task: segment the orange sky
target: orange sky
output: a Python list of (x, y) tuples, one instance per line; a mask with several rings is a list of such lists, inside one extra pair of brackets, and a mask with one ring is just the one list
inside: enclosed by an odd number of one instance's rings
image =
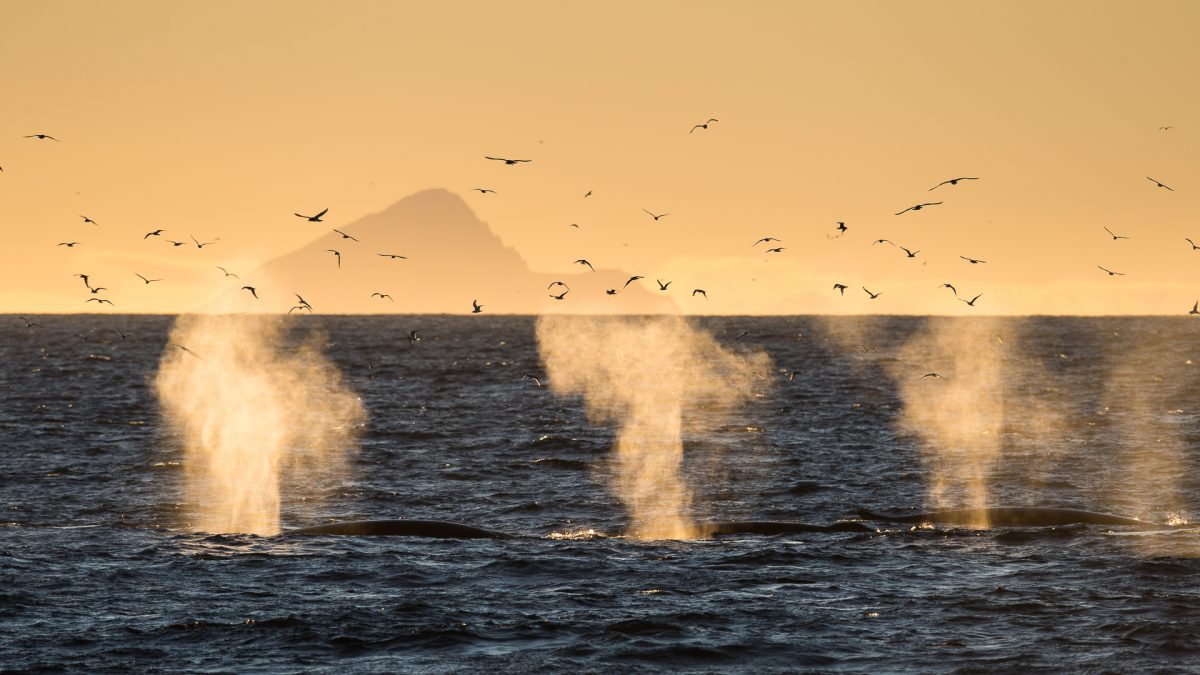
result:
[[(1183, 239), (1200, 240), (1200, 90), (1193, 84), (1200, 59), (1200, 3), (1067, 2), (773, 3), (29, 2), (6, 1), (1, 25), (0, 218), (7, 239), (0, 255), (0, 312), (83, 311), (90, 295), (73, 273), (90, 273), (122, 311), (186, 311), (206, 300), (220, 280), (214, 264), (246, 271), (423, 189), (444, 187), (458, 194), (536, 273), (566, 274), (582, 256), (603, 267), (678, 280), (683, 311), (723, 313), (1181, 313), (1200, 297), (1200, 256)], [(140, 237), (156, 227), (181, 238), (221, 239), (204, 251)], [(784, 239), (782, 254), (756, 253), (750, 243), (767, 234)], [(982, 298), (974, 309), (955, 301), (943, 282)], [(916, 259), (870, 242), (880, 237), (921, 252)], [(486, 154), (533, 159), (515, 168), (482, 159)], [(892, 213), (926, 199), (945, 204), (897, 217)], [(963, 175), (982, 179), (927, 192), (938, 181)], [(292, 216), (327, 208), (327, 227)], [(708, 289), (710, 301), (699, 306), (684, 295), (695, 286)], [(828, 239), (839, 219), (851, 227), (845, 237)], [(35, 132), (55, 135), (62, 143), (21, 138)], [(829, 290), (834, 281), (851, 286), (844, 299)], [(721, 121), (689, 135), (690, 127), (711, 117)], [(656, 224), (642, 209), (672, 213)], [(970, 266), (957, 256), (983, 257), (989, 264)], [(166, 280), (147, 287), (133, 273)], [(1158, 189), (1144, 177), (1153, 176), (1176, 190)], [(1113, 242), (1102, 227), (1133, 238)], [(867, 301), (861, 285), (884, 293)], [(1127, 273), (1108, 278), (1096, 265)]]

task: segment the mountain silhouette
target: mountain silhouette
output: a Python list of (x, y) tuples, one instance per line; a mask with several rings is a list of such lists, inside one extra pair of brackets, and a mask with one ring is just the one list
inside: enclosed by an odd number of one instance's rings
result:
[[(602, 269), (552, 275), (533, 272), (515, 249), (505, 245), (460, 197), (445, 189), (428, 189), (404, 198), (382, 211), (337, 228), (359, 240), (355, 242), (327, 229), (309, 244), (265, 263), (243, 279), (258, 287), (262, 305), (255, 304), (244, 290), (237, 300), (239, 310), (284, 311), (296, 304), (294, 293), (299, 293), (320, 313), (470, 313), (473, 299), (484, 305), (484, 313), (513, 313), (532, 314), (550, 312), (606, 313), (658, 313), (674, 311), (675, 305), (666, 294), (652, 293), (638, 283), (621, 288), (630, 275), (622, 270)], [(564, 280), (572, 289), (563, 301), (551, 300), (547, 286), (554, 280)], [(372, 292), (391, 294), (393, 301), (371, 297)], [(604, 294), (607, 287), (620, 290), (616, 297)], [(399, 255), (407, 259), (388, 259), (379, 253)], [(326, 249), (335, 249), (341, 253), (341, 267), (335, 255)]]

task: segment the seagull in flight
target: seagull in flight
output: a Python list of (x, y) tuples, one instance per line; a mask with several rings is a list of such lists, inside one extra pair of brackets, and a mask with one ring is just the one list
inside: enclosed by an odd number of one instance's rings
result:
[(755, 246), (760, 243), (781, 242), (782, 240), (772, 237), (765, 237), (756, 241), (752, 246)]
[(26, 329), (40, 328), (42, 327), (40, 324), (30, 321), (24, 317), (17, 317), (24, 322)]
[(666, 291), (671, 283), (674, 281), (669, 281), (665, 284), (660, 280), (656, 279), (657, 284), (658, 283), (660, 291)]
[(176, 343), (167, 343), (167, 347), (175, 347), (197, 358), (200, 358), (199, 355), (194, 352), (186, 347), (180, 344)]
[(519, 163), (527, 162), (531, 162), (533, 160), (523, 159), (513, 159), (498, 157), (485, 156), (485, 159), (496, 161), (503, 161), (507, 165), (515, 165)]
[(492, 194), (496, 194), (495, 190), (484, 188), (473, 188), (474, 191), (478, 191), (482, 194), (486, 194), (490, 193)]
[(637, 280), (644, 279), (644, 277), (636, 275), (630, 277), (625, 283), (621, 289), (627, 288), (630, 283)]
[(836, 221), (837, 223), (836, 229), (838, 230), (840, 234), (844, 234), (847, 232), (848, 228), (844, 222), (840, 221)]
[(644, 209), (642, 210), (653, 217), (652, 218), (657, 221), (663, 217), (670, 215), (670, 213), (656, 214), (653, 213), (648, 210)]
[(957, 298), (957, 291), (955, 287), (951, 284), (949, 283), (945, 283), (938, 287), (941, 288), (949, 288), (954, 294)]
[(564, 296), (570, 292), (568, 288), (561, 293), (557, 295), (550, 294), (549, 297), (558, 300), (562, 300), (566, 297)]
[(720, 121), (715, 118), (709, 118), (706, 122), (693, 126), (689, 133), (694, 133), (695, 129), (701, 128), (707, 130), (710, 123)]
[(940, 183), (929, 189), (931, 191), (943, 185), (949, 184), (953, 186), (958, 184), (959, 181), (968, 180), (978, 180), (978, 177), (960, 177), (957, 178), (946, 180)]
[(202, 249), (206, 246), (211, 245), (217, 241), (219, 241), (219, 238), (214, 240), (210, 242), (199, 242), (193, 235), (189, 235), (192, 239), (198, 249)]
[(245, 290), (249, 291), (256, 300), (259, 299), (256, 291), (256, 287), (248, 286), (249, 285), (241, 287), (241, 290)]
[(1107, 269), (1101, 266), (1097, 265), (1097, 267), (1105, 272), (1110, 276), (1121, 275), (1125, 275), (1124, 273), (1116, 272)]
[(112, 302), (106, 299), (100, 298), (91, 298), (84, 302), (97, 302), (102, 304), (106, 303), (110, 305), (115, 307)]
[(835, 283), (832, 288), (837, 291), (844, 297), (844, 292), (848, 287), (845, 285), (839, 283)]
[(578, 259), (573, 262), (573, 264), (579, 264), (588, 266), (591, 271), (595, 272), (595, 270), (591, 263), (585, 259)]
[(569, 290), (569, 286), (567, 286), (564, 282), (560, 281), (555, 281), (547, 286), (547, 290), (557, 285)]
[(137, 276), (144, 281), (147, 285), (154, 282), (162, 281), (162, 279), (149, 279), (135, 272), (135, 276)]
[(976, 301), (980, 298), (982, 294), (978, 294), (973, 298), (969, 301), (962, 298), (957, 298), (969, 306), (974, 307)]
[(927, 373), (919, 378), (917, 379), (934, 378), (939, 379), (943, 379), (943, 376), (935, 372)]
[(615, 289), (606, 289), (605, 293), (608, 295), (615, 295), (619, 292)]
[(541, 387), (542, 385), (541, 381), (536, 377), (525, 373), (522, 377), (522, 381), (529, 380), (535, 383), (536, 386)]
[(786, 249), (783, 247), (778, 247), (776, 248), (770, 248), (765, 250), (764, 252), (767, 253), (780, 253), (784, 251)]
[(872, 245), (876, 245), (884, 243), (895, 246), (894, 242), (891, 241), (886, 239), (880, 239), (875, 241), (874, 241)]
[(348, 239), (356, 242), (360, 241), (358, 239), (339, 230), (335, 228), (333, 231), (338, 234), (344, 239)]
[(935, 205), (939, 205), (944, 202), (934, 202), (930, 203), (922, 203), (911, 206), (893, 215), (900, 215), (906, 212), (911, 211), (918, 211), (926, 207)]
[(875, 293), (871, 292), (865, 287), (862, 289), (869, 295), (869, 299), (873, 300), (880, 296), (883, 292)]
[(1114, 241), (1122, 239), (1131, 239), (1127, 236), (1121, 236), (1114, 234), (1109, 228), (1105, 227), (1103, 229), (1111, 236)]
[(167, 230), (164, 229), (158, 229), (148, 233), (144, 235), (143, 239), (146, 239), (151, 236), (159, 236)]
[(312, 306), (301, 296), (297, 293), (294, 293), (298, 300), (300, 306), (309, 310), (312, 311)]
[(94, 295), (100, 292), (100, 291), (109, 290), (105, 287), (97, 287), (93, 288), (89, 286), (89, 288), (90, 292)]
[(57, 246), (65, 246), (69, 248), (73, 248), (81, 243), (73, 240), (72, 242), (62, 242), (57, 244)]
[(370, 297), (378, 297), (381, 299), (387, 298), (390, 301), (394, 302), (394, 298), (390, 294), (386, 294), (377, 292), (373, 292)]
[(381, 257), (384, 257), (395, 260), (396, 259), (407, 259), (407, 257), (405, 256), (393, 254), (379, 253), (377, 255)]
[(586, 194), (585, 192), (584, 198), (590, 197), (592, 195), (592, 191), (590, 189)]
[(35, 138), (41, 140), (53, 140), (57, 142), (61, 142), (60, 140), (50, 135), (44, 134), (37, 134), (27, 135), (23, 138)]
[(88, 224), (89, 223), (98, 226), (98, 223), (92, 219), (85, 215), (80, 215), (84, 222), (84, 224)]
[(1200, 301), (1197, 301), (1189, 312), (1188, 311), (1189, 315), (1200, 315)]
[(473, 308), (472, 313), (481, 313), (483, 306), (477, 303), (477, 300), (473, 300), (472, 303)]
[(216, 268), (224, 273), (225, 278), (231, 277), (239, 279), (241, 278), (239, 276), (226, 270), (225, 268), (220, 266), (216, 266)]
[(906, 257), (911, 258), (915, 258), (920, 251), (912, 251), (902, 246), (898, 246), (906, 253)]
[(961, 259), (965, 260), (971, 264), (987, 263), (987, 261), (980, 259), (975, 259), (960, 255)]
[(410, 345), (420, 341), (422, 339), (418, 336), (419, 330), (411, 330), (408, 335), (407, 340), (409, 341)]
[(185, 242), (179, 241), (169, 240), (165, 240), (167, 241), (175, 247), (177, 247), (185, 245)]
[(707, 301), (707, 295), (705, 290), (703, 289), (694, 289), (691, 294), (693, 297), (698, 294), (702, 295)]
[(1164, 188), (1170, 191), (1174, 191), (1173, 189), (1157, 180), (1147, 176), (1146, 178), (1151, 181), (1155, 183), (1157, 187)]
[(337, 259), (337, 265), (339, 269), (341, 265), (340, 252), (333, 249), (327, 249), (324, 251), (333, 253)]
[(306, 219), (309, 222), (323, 222), (322, 217), (329, 211), (328, 207), (320, 212), (312, 216), (309, 216), (297, 213), (294, 213), (295, 216)]
[(1190, 238), (1185, 238), (1185, 242), (1186, 241), (1192, 246), (1192, 250), (1195, 251), (1196, 250), (1200, 250), (1200, 246), (1196, 245)]

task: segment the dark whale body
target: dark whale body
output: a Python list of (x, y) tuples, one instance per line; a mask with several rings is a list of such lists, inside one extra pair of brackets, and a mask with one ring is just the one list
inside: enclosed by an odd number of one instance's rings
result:
[(435, 538), (470, 539), (507, 539), (513, 537), (500, 532), (452, 522), (423, 520), (371, 520), (335, 523), (291, 530), (281, 534), (288, 536), (299, 535), (395, 536), (411, 536)]
[(768, 535), (822, 532), (859, 532), (874, 533), (875, 529), (858, 522), (837, 522), (830, 525), (815, 525), (796, 522), (778, 521), (720, 521), (700, 524), (701, 529), (707, 536), (737, 534), (749, 534)]
[(879, 514), (863, 509), (858, 511), (860, 517), (866, 520), (920, 524), (953, 525), (969, 527), (986, 522), (991, 527), (1038, 527), (1079, 524), (1124, 526), (1148, 529), (1163, 529), (1164, 526), (1151, 522), (1120, 516), (1075, 509), (1034, 507), (993, 507), (991, 508), (950, 510), (908, 515)]

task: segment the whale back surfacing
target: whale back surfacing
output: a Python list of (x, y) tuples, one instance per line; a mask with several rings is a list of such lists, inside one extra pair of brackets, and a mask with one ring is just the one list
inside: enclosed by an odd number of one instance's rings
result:
[(1080, 524), (1126, 526), (1144, 528), (1163, 528), (1159, 524), (1121, 516), (1075, 509), (1036, 507), (991, 507), (993, 508), (949, 510), (909, 515), (880, 514), (859, 508), (860, 517), (870, 520), (919, 524), (955, 525), (969, 527), (985, 523), (992, 527), (1036, 527)]
[(860, 522), (838, 522), (828, 525), (815, 525), (797, 522), (777, 521), (718, 521), (701, 524), (701, 527), (706, 536), (736, 534), (749, 534), (770, 535), (819, 532), (863, 532), (872, 533), (876, 531)]
[(452, 522), (421, 520), (370, 520), (368, 521), (353, 521), (314, 526), (287, 531), (283, 535), (335, 535), (358, 536), (410, 536), (436, 538), (471, 539), (507, 539), (511, 536), (500, 532)]

